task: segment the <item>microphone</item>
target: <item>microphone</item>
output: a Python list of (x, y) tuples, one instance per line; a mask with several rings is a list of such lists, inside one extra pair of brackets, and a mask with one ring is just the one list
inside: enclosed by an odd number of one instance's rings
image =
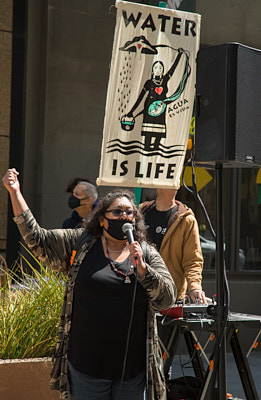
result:
[[(123, 223), (122, 229), (123, 233), (125, 233), (127, 237), (129, 243), (130, 245), (133, 241), (134, 243), (133, 230), (133, 225), (130, 223), (125, 223), (124, 225)], [(136, 256), (135, 259), (136, 269), (138, 266), (138, 260)]]
[(124, 225), (123, 223), (122, 229), (123, 233), (125, 233), (127, 237), (129, 243), (132, 244), (130, 243), (134, 242), (133, 231), (133, 225), (130, 223), (125, 223)]

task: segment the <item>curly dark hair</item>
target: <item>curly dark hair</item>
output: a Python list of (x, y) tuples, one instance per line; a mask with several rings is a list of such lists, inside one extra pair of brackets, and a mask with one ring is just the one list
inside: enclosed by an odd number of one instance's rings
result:
[(125, 190), (116, 190), (111, 192), (110, 192), (101, 199), (99, 204), (94, 210), (86, 222), (85, 228), (93, 235), (97, 237), (101, 236), (103, 232), (103, 228), (100, 226), (100, 222), (99, 217), (105, 215), (105, 211), (109, 209), (111, 204), (118, 198), (125, 197), (131, 202), (133, 209), (137, 214), (135, 218), (133, 235), (135, 240), (141, 242), (147, 240), (146, 234), (146, 230), (144, 221), (143, 217), (141, 213), (137, 207), (134, 200), (134, 195), (131, 191)]

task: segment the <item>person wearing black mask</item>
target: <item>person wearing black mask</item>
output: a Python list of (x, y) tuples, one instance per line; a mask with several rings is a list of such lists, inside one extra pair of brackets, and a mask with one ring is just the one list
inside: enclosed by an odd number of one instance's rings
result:
[[(3, 178), (3, 182), (10, 195), (15, 221), (23, 238), (30, 249), (47, 267), (67, 271), (68, 277), (62, 310), (57, 344), (53, 359), (53, 368), (51, 374), (51, 389), (60, 390), (61, 398), (68, 398), (72, 400), (112, 400), (116, 399), (133, 400), (143, 400), (146, 387), (146, 398), (150, 400), (166, 400), (166, 389), (161, 355), (158, 340), (155, 311), (166, 309), (175, 303), (176, 295), (176, 287), (166, 266), (156, 249), (145, 241), (146, 231), (143, 218), (135, 204), (133, 193), (121, 190), (108, 193), (93, 212), (85, 228), (48, 230), (40, 227), (31, 212), (20, 190), (18, 172), (14, 169), (9, 169)], [(132, 227), (134, 240), (129, 243), (121, 228), (125, 222)]]
[(71, 217), (66, 219), (63, 223), (62, 226), (63, 229), (74, 228), (81, 226), (85, 218), (87, 217), (97, 204), (98, 200), (98, 194), (96, 189), (94, 185), (88, 182), (84, 181), (80, 181), (73, 189), (71, 196), (69, 198), (68, 203), (69, 207), (73, 210)]
[(66, 188), (66, 192), (70, 194), (74, 193), (73, 192), (74, 187), (80, 182), (85, 182), (92, 183), (89, 179), (77, 177), (76, 177), (72, 179), (71, 179), (68, 184)]

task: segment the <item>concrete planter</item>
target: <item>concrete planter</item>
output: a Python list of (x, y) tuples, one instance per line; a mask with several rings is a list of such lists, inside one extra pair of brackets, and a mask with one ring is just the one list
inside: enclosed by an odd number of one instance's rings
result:
[(51, 366), (51, 362), (49, 358), (38, 358), (36, 359), (24, 359), (0, 360), (0, 375), (1, 379), (0, 390), (0, 400), (59, 400), (59, 391), (50, 391), (49, 385)]

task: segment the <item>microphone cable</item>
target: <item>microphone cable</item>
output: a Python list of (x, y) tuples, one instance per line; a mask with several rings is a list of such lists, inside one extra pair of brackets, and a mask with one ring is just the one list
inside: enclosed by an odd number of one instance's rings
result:
[[(213, 227), (206, 209), (204, 204), (197, 190), (195, 175), (194, 163), (192, 154), (193, 148), (191, 150), (191, 157), (185, 162), (181, 177), (182, 183), (186, 190), (193, 194), (195, 198), (199, 203), (202, 209), (213, 238), (216, 239), (216, 234)], [(185, 182), (184, 178), (185, 170), (189, 163), (191, 163), (192, 173), (192, 184), (193, 190), (188, 187)]]
[(134, 313), (134, 309), (136, 296), (137, 287), (138, 279), (137, 265), (137, 261), (136, 260), (136, 265), (134, 269), (134, 274), (135, 278), (134, 285), (133, 294), (132, 303), (131, 307), (130, 320), (127, 333), (126, 344), (124, 356), (122, 372), (119, 389), (118, 394), (116, 400), (119, 400), (120, 398), (120, 394), (122, 385), (124, 378), (126, 368), (127, 358), (129, 346), (130, 336), (132, 325)]

